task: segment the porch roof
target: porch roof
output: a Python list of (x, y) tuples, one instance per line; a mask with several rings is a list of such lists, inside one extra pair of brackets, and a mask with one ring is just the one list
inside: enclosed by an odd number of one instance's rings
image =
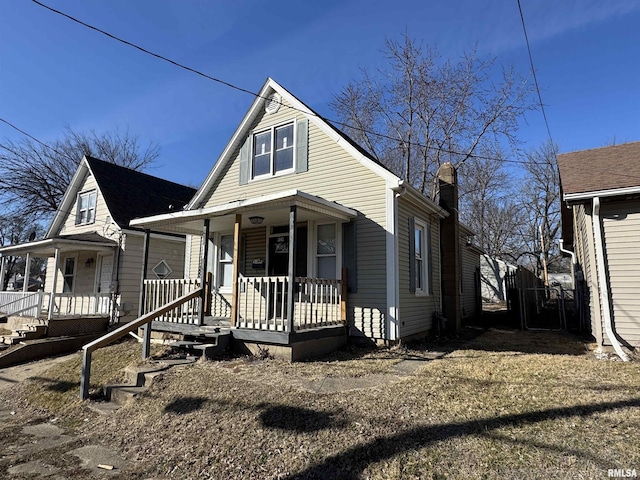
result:
[(106, 238), (94, 232), (89, 233), (66, 235), (61, 235), (54, 237), (0, 248), (0, 254), (5, 255), (13, 255), (18, 256), (28, 254), (38, 257), (51, 257), (55, 255), (56, 248), (59, 248), (61, 252), (74, 251), (98, 251), (110, 252), (117, 246), (117, 242)]
[[(266, 224), (288, 223), (288, 208), (295, 205), (301, 209), (298, 214), (298, 220), (319, 219), (329, 217), (337, 220), (346, 221), (357, 216), (357, 212), (352, 209), (313, 195), (294, 189), (272, 194), (238, 200), (228, 203), (192, 210), (182, 211), (135, 219), (130, 222), (130, 226), (171, 233), (200, 234), (202, 230), (202, 220), (215, 218), (220, 219), (219, 228), (211, 226), (217, 230), (232, 228), (234, 214), (255, 214), (265, 217)], [(243, 227), (248, 227), (250, 223), (247, 216), (243, 220)]]

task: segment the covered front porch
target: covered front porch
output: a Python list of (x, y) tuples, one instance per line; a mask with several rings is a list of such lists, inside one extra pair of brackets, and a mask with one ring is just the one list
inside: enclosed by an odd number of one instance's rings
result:
[(189, 301), (155, 319), (152, 330), (182, 332), (216, 326), (231, 329), (235, 339), (279, 345), (291, 345), (305, 338), (316, 339), (326, 336), (345, 335), (347, 319), (347, 265), (355, 260), (345, 244), (352, 242), (353, 221), (357, 214), (354, 210), (299, 191), (293, 190), (196, 210), (157, 216), (131, 222), (132, 226), (144, 228), (147, 236), (151, 230), (192, 235), (191, 246), (190, 272), (196, 277), (176, 280), (144, 280), (143, 299), (144, 313), (151, 312), (185, 294), (202, 288), (200, 298)]
[[(115, 306), (112, 290), (112, 279), (115, 258), (117, 254), (117, 242), (93, 233), (66, 235), (0, 248), (0, 314), (9, 317), (30, 317), (41, 320), (49, 320), (90, 317), (112, 318)], [(25, 261), (22, 290), (18, 291), (4, 291), (5, 278), (8, 273), (8, 259), (22, 256)], [(44, 288), (38, 291), (28, 291), (31, 263), (33, 258), (47, 258), (47, 273)]]

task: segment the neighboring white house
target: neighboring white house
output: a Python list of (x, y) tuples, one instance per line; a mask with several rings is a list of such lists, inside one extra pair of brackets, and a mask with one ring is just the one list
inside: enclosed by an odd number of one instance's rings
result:
[[(143, 262), (144, 232), (128, 226), (133, 217), (181, 210), (195, 193), (194, 189), (86, 156), (81, 162), (43, 239), (0, 248), (2, 267), (7, 256), (25, 256), (28, 270), (31, 257), (48, 257), (45, 292), (33, 293), (21, 292), (0, 292), (0, 310), (7, 314), (41, 317), (51, 320), (73, 317), (101, 317), (116, 321), (128, 321), (137, 318)], [(184, 273), (185, 235), (152, 234), (148, 250), (148, 278), (169, 278), (182, 277)]]
[(516, 272), (518, 267), (502, 260), (483, 254), (480, 258), (481, 286), (482, 294), (482, 301), (489, 303), (495, 303), (506, 302), (507, 298), (507, 293), (505, 279), (506, 275)]

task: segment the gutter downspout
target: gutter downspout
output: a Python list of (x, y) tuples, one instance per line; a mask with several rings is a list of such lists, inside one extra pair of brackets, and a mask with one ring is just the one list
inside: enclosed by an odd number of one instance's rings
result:
[(394, 222), (393, 249), (395, 253), (395, 267), (394, 278), (395, 276), (394, 287), (395, 323), (396, 332), (393, 339), (397, 341), (399, 340), (400, 326), (399, 301), (400, 303), (399, 292), (399, 272), (398, 259), (399, 255), (398, 240), (398, 218), (399, 212), (398, 203), (398, 199), (406, 194), (407, 190), (403, 180), (400, 180), (397, 186), (390, 187), (393, 193), (393, 216)]
[(565, 249), (563, 244), (563, 240), (562, 238), (558, 240), (559, 248), (560, 252), (570, 255), (571, 257), (572, 276), (573, 288), (575, 289), (576, 285), (575, 276), (575, 267), (577, 263), (576, 256), (575, 252)]
[(602, 306), (602, 312), (606, 334), (609, 338), (616, 353), (622, 361), (628, 362), (629, 358), (618, 341), (613, 331), (611, 319), (611, 307), (609, 299), (609, 292), (606, 274), (606, 268), (604, 258), (604, 250), (600, 214), (600, 202), (599, 197), (593, 197), (593, 227), (595, 239), (595, 246), (597, 270), (599, 290)]

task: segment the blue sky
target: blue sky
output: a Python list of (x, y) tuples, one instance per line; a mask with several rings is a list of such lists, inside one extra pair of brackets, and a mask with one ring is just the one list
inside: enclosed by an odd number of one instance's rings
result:
[[(383, 59), (380, 52), (386, 38), (397, 38), (405, 32), (428, 45), (436, 45), (444, 57), (456, 57), (477, 44), (480, 54), (493, 57), (499, 65), (512, 65), (524, 75), (529, 75), (529, 62), (516, 0), (381, 1), (371, 0), (275, 1), (233, 0), (42, 0), (46, 4), (139, 45), (248, 90), (257, 91), (269, 75), (311, 107), (330, 119), (336, 117), (327, 104), (350, 80), (358, 76), (360, 67), (375, 68)], [(169, 65), (48, 11), (29, 0), (0, 0), (0, 116), (45, 142), (59, 138), (65, 124), (78, 131), (124, 129), (138, 135), (143, 143), (153, 141), (161, 145), (161, 157), (150, 173), (196, 187), (200, 185), (253, 100), (251, 96)], [(553, 137), (563, 152), (639, 140), (640, 90), (640, 2), (633, 0), (521, 0), (536, 69)], [(532, 148), (548, 138), (540, 112), (531, 112), (521, 127), (520, 137)], [(18, 140), (21, 134), (0, 123), (0, 138)]]

